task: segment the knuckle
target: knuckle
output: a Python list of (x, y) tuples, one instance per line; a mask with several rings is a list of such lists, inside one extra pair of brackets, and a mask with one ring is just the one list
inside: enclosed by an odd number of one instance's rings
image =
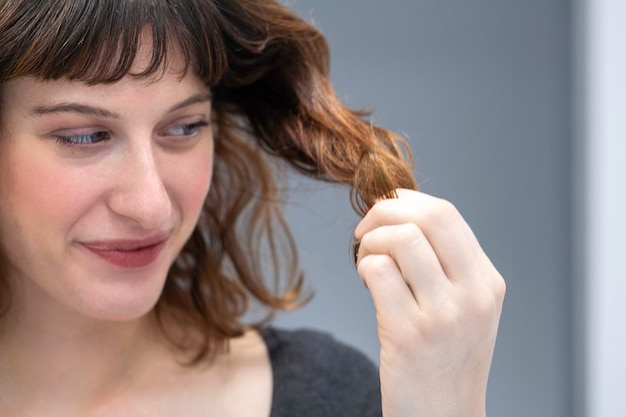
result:
[(499, 308), (499, 302), (490, 289), (485, 286), (482, 290), (476, 288), (469, 294), (458, 294), (450, 297), (438, 306), (437, 317), (437, 324), (443, 328), (452, 329), (466, 329), (480, 323), (490, 321), (493, 316), (498, 314)]
[(388, 274), (394, 267), (395, 263), (389, 256), (385, 255), (368, 255), (359, 261), (357, 268), (358, 273), (365, 279), (374, 276), (379, 276)]
[(454, 205), (448, 201), (443, 199), (437, 199), (437, 201), (431, 206), (426, 215), (431, 222), (435, 224), (446, 224), (459, 219), (460, 215), (458, 211)]
[(499, 311), (501, 311), (503, 306), (506, 293), (506, 284), (504, 280), (500, 279), (497, 283), (492, 289), (492, 296), (494, 300), (494, 303)]
[(494, 266), (491, 263), (487, 270), (485, 283), (489, 286), (492, 295), (496, 301), (501, 305), (506, 295), (507, 287), (506, 282), (502, 276)]
[(377, 217), (382, 215), (388, 210), (389, 202), (388, 200), (384, 199), (378, 201), (374, 203), (370, 209), (368, 211), (367, 215), (371, 217)]
[(507, 286), (505, 281), (499, 274), (494, 285), (494, 290), (493, 290), (497, 300), (501, 302), (504, 300), (506, 294)]
[(504, 288), (494, 288), (485, 286), (484, 291), (476, 291), (476, 292), (468, 303), (468, 309), (470, 313), (470, 318), (473, 317), (486, 320), (498, 315), (501, 308), (503, 297), (502, 293), (502, 297), (497, 293)]
[(481, 316), (491, 315), (496, 310), (496, 299), (490, 294), (482, 294), (482, 295), (475, 297), (473, 304), (473, 309), (476, 315)]
[(417, 224), (413, 223), (405, 223), (396, 227), (394, 235), (394, 240), (402, 245), (411, 245), (424, 239), (425, 237), (422, 231)]

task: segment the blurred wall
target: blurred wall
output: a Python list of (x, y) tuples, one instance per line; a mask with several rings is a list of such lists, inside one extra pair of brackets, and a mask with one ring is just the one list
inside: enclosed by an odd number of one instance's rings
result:
[[(460, 209), (509, 285), (489, 387), (488, 412), (491, 416), (523, 417), (532, 416), (571, 417), (571, 282), (570, 265), (570, 117), (570, 2), (563, 0), (288, 0), (287, 4), (318, 27), (328, 38), (332, 53), (332, 76), (337, 93), (352, 107), (375, 109), (373, 121), (406, 136), (415, 153), (416, 175), (424, 191), (451, 200)], [(333, 333), (337, 338), (360, 348), (376, 361), (378, 353), (374, 312), (368, 293), (360, 283), (348, 254), (353, 229), (358, 220), (350, 211), (346, 188), (318, 184), (293, 176), (287, 206), (310, 287), (316, 289), (317, 297), (304, 310), (279, 316), (278, 325), (289, 327), (313, 327)]]
[(582, 363), (584, 367), (578, 367), (575, 375), (577, 399), (585, 398), (576, 405), (577, 417), (622, 417), (626, 415), (626, 403), (624, 399), (623, 377), (626, 372), (626, 334), (624, 330), (626, 285), (626, 258), (623, 244), (626, 233), (626, 130), (626, 48), (622, 45), (626, 34), (624, 22), (626, 3), (622, 0), (580, 0), (576, 2), (577, 51), (575, 84), (576, 120), (575, 174), (581, 186), (574, 189), (578, 208), (575, 214), (577, 228), (575, 253), (577, 286), (575, 293), (576, 304), (585, 306), (577, 311), (575, 364)]

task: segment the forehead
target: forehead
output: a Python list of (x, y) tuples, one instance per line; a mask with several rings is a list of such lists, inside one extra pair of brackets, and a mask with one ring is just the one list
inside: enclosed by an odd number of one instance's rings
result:
[(7, 82), (0, 91), (0, 126), (14, 132), (17, 129), (32, 129), (45, 126), (39, 122), (69, 120), (70, 115), (78, 116), (80, 114), (93, 120), (114, 119), (136, 123), (140, 120), (157, 120), (181, 107), (183, 103), (211, 102), (210, 88), (198, 77), (191, 73), (181, 76), (167, 72), (155, 80), (138, 79), (128, 76), (112, 83), (88, 84), (81, 81), (63, 79), (57, 80), (43, 80), (33, 77), (23, 77)]
[[(167, 74), (178, 75), (182, 78), (190, 69), (188, 63), (189, 59), (185, 55), (182, 50), (178, 41), (169, 42), (165, 54), (161, 51), (154, 48), (152, 31), (146, 27), (141, 33), (137, 45), (136, 54), (128, 74), (132, 76), (137, 76), (143, 74), (150, 74), (145, 78), (147, 82), (157, 81), (161, 76)], [(157, 71), (152, 71), (151, 67), (156, 61), (160, 64)], [(101, 65), (107, 65), (104, 61)]]

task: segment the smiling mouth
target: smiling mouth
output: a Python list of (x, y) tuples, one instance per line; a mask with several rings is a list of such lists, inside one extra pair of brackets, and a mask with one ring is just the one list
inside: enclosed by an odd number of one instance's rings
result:
[(169, 236), (159, 236), (151, 239), (141, 240), (119, 240), (103, 241), (82, 243), (82, 246), (95, 255), (113, 265), (124, 268), (138, 268), (145, 267), (156, 261), (166, 244)]

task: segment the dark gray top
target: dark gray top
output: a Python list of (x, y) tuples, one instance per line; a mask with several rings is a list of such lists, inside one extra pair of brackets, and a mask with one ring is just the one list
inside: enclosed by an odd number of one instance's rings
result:
[(382, 416), (379, 375), (376, 366), (360, 352), (335, 340), (327, 334), (309, 330), (288, 331), (268, 328), (262, 334), (268, 348), (273, 372), (273, 393), (271, 413), (270, 417), (378, 417)]

